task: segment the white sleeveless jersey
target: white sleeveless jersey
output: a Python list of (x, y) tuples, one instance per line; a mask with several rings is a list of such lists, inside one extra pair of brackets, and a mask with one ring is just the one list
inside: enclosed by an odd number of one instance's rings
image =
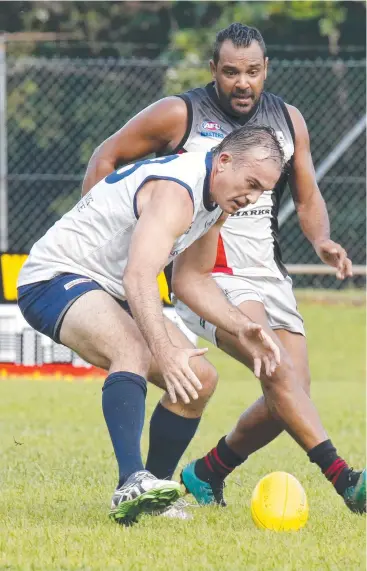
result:
[[(62, 272), (75, 273), (92, 278), (113, 296), (123, 300), (125, 296), (122, 280), (127, 261), (131, 237), (138, 220), (137, 197), (140, 188), (148, 181), (157, 179), (161, 180), (174, 181), (186, 188), (192, 199), (194, 208), (192, 223), (187, 232), (176, 240), (171, 251), (167, 264), (199, 238), (216, 222), (222, 213), (219, 207), (210, 203), (209, 188), (212, 160), (211, 153), (200, 152), (142, 161), (124, 167), (112, 173), (92, 188), (90, 192), (56, 223), (48, 231), (33, 247), (28, 258), (19, 275), (18, 286), (51, 279)], [(153, 246), (159, 248), (159, 243)]]
[[(255, 205), (249, 205), (229, 216), (221, 230), (218, 246), (218, 252), (214, 272), (247, 277), (275, 277), (283, 280), (287, 275), (286, 267), (282, 264), (280, 247), (278, 241), (278, 225), (277, 218), (280, 199), (287, 182), (288, 168), (273, 190), (262, 193)], [(196, 88), (180, 95), (187, 105), (188, 113), (188, 126), (184, 137), (174, 152), (211, 150), (228, 134), (245, 123), (249, 125), (267, 125), (273, 128), (283, 148), (286, 161), (290, 161), (294, 151), (294, 129), (286, 106), (280, 98), (269, 92), (263, 92), (257, 105), (249, 116), (244, 117), (242, 121), (225, 113), (221, 106), (213, 84), (209, 84), (204, 88)]]

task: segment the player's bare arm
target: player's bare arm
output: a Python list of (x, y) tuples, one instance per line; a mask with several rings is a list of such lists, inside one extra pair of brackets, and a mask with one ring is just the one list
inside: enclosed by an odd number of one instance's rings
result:
[(158, 180), (149, 182), (138, 192), (138, 205), (139, 220), (134, 231), (129, 252), (129, 257), (123, 279), (126, 295), (133, 315), (160, 369), (166, 384), (168, 393), (173, 403), (177, 401), (177, 395), (186, 403), (198, 398), (197, 391), (203, 387), (189, 366), (190, 357), (202, 355), (207, 349), (180, 349), (173, 346), (166, 331), (158, 287), (156, 278), (167, 262), (171, 250), (176, 239), (188, 229), (192, 221), (193, 211), (193, 203), (186, 189), (176, 183)]
[(310, 148), (310, 143), (308, 131), (304, 118), (297, 108), (287, 105), (293, 124), (295, 132), (295, 149), (293, 161), (293, 166), (290, 178), (290, 184), (297, 212), (302, 230), (307, 239), (311, 242), (317, 254), (324, 263), (337, 268), (337, 278), (343, 279), (352, 275), (352, 264), (342, 246), (330, 239), (330, 228), (329, 219), (325, 202), (322, 196), (317, 183)]
[(228, 216), (222, 215), (218, 222), (200, 239), (193, 244), (175, 260), (173, 269), (172, 284), (172, 289), (175, 295), (185, 303), (194, 311), (203, 318), (239, 338), (243, 344), (253, 357), (255, 375), (259, 377), (262, 365), (268, 375), (272, 374), (280, 360), (279, 348), (260, 326), (247, 317), (236, 307), (229, 302), (222, 291), (217, 285), (211, 274), (215, 261), (220, 228)]
[(167, 97), (151, 105), (132, 118), (128, 123), (98, 146), (94, 152), (89, 162), (83, 183), (82, 192), (83, 196), (98, 182), (118, 167), (146, 156), (152, 153), (171, 151), (178, 145), (185, 133), (187, 121), (187, 110), (185, 102), (180, 97)]

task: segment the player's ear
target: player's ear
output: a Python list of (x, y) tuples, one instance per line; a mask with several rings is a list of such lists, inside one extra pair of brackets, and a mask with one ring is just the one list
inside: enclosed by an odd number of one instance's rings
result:
[(219, 172), (223, 172), (227, 166), (231, 164), (233, 159), (231, 154), (226, 152), (221, 152), (218, 158), (218, 168)]
[(210, 71), (212, 76), (212, 79), (215, 80), (216, 78), (216, 66), (212, 58), (209, 63), (210, 67)]
[(267, 77), (268, 66), (269, 58), (267, 57), (265, 57), (264, 68), (264, 77), (265, 81)]

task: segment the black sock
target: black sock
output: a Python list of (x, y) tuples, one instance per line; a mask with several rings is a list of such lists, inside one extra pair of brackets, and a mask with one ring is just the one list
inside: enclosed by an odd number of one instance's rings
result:
[(125, 371), (110, 374), (104, 383), (102, 397), (102, 406), (105, 419), (112, 442), (119, 468), (119, 488), (132, 473), (144, 469), (141, 456), (140, 441), (144, 422), (146, 389), (146, 380), (139, 375)]
[(159, 403), (158, 404), (150, 420), (150, 436), (149, 449), (146, 468), (159, 479), (171, 479), (180, 459), (191, 441), (198, 427), (201, 417), (197, 418), (188, 418), (180, 416), (168, 410)]
[(195, 473), (201, 480), (209, 482), (212, 481), (224, 480), (235, 468), (243, 463), (248, 458), (242, 458), (235, 453), (228, 445), (226, 442), (226, 438), (224, 435), (219, 441), (216, 447), (211, 450), (206, 456), (196, 461), (195, 468)]
[(355, 483), (353, 480), (353, 474), (345, 461), (337, 455), (337, 451), (330, 440), (327, 440), (312, 448), (308, 453), (310, 461), (318, 465), (327, 479), (333, 484), (338, 494), (342, 495), (348, 486)]

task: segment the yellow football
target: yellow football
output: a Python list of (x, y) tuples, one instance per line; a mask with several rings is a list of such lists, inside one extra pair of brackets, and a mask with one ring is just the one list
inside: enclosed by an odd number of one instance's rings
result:
[(260, 480), (254, 490), (251, 501), (251, 512), (254, 523), (261, 529), (267, 529), (275, 531), (296, 531), (303, 527), (306, 523), (308, 518), (309, 510), (306, 494), (302, 486), (294, 476), (285, 472), (273, 472)]

